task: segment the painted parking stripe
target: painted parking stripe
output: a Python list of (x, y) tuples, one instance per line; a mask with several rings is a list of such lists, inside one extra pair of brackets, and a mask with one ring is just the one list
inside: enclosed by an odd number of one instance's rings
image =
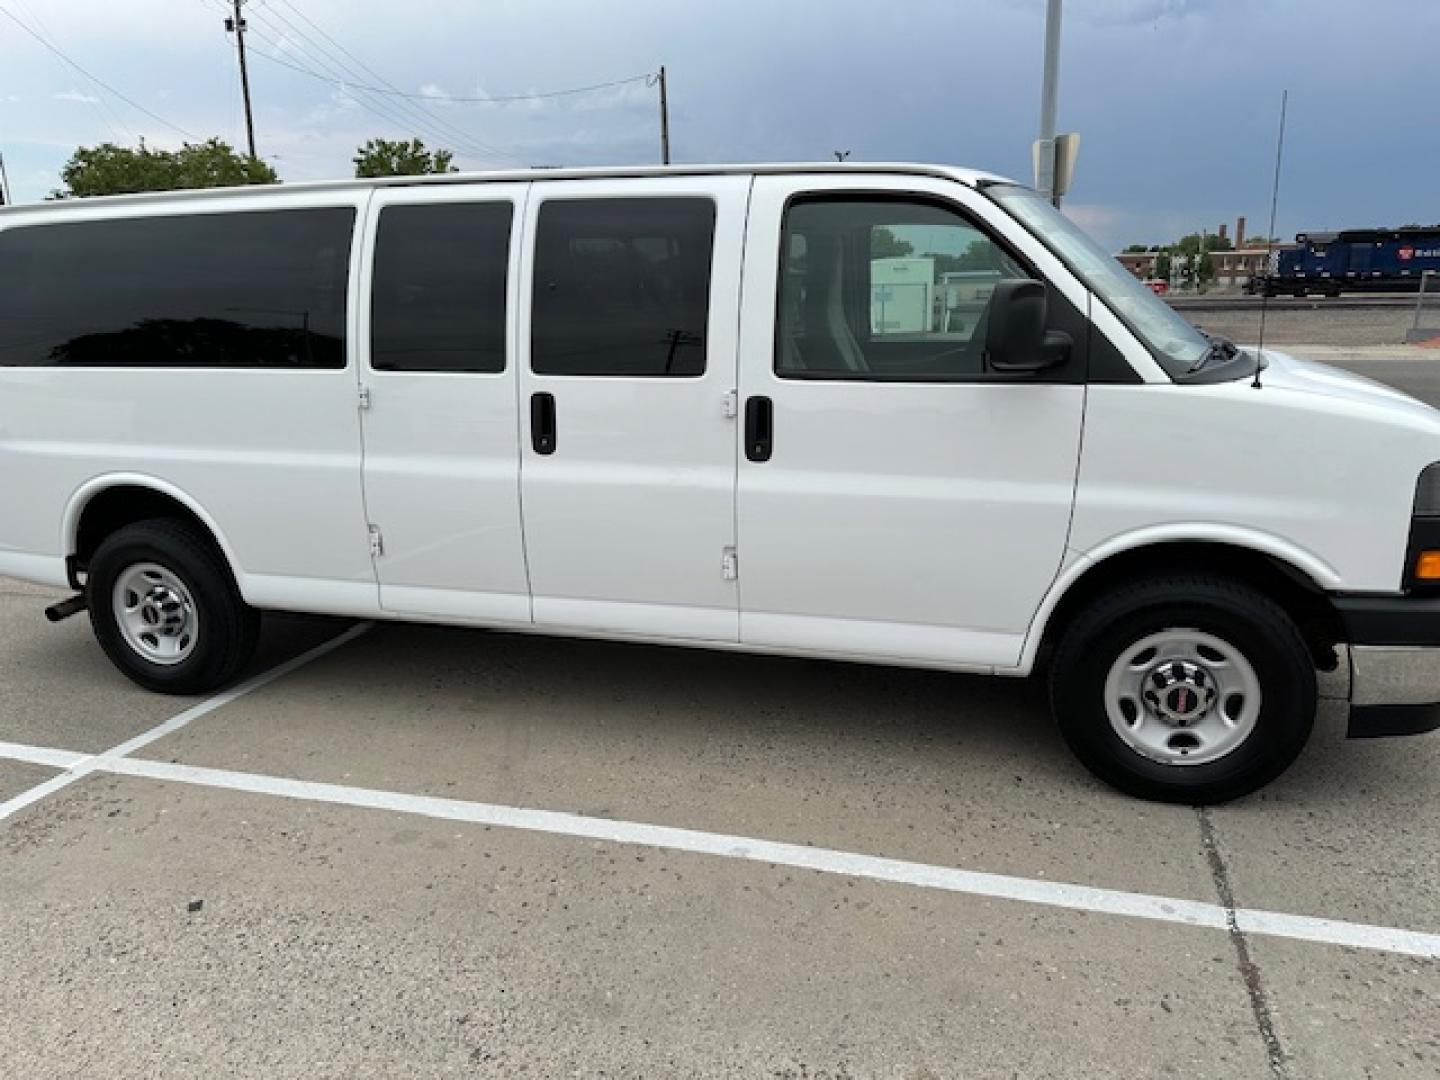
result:
[[(641, 846), (797, 868), (855, 878), (1079, 911), (1228, 931), (1226, 909), (1221, 905), (1149, 894), (960, 869), (790, 843), (552, 811), (416, 795), (132, 758), (114, 758), (95, 765), (98, 772), (318, 803), (415, 815), (429, 818)], [(1235, 910), (1237, 928), (1247, 933), (1440, 960), (1440, 934), (1244, 908)]]
[(0, 741), (0, 758), (64, 770), (71, 768), (95, 755), (78, 752), (38, 747)]
[(328, 640), (213, 697), (206, 700), (137, 736), (99, 755), (101, 761), (110, 761), (124, 757), (186, 726), (195, 720), (221, 708), (244, 696), (273, 682), (347, 644), (370, 629), (374, 623), (365, 622), (356, 624), (334, 638)]
[(129, 740), (98, 754), (89, 755), (49, 748), (29, 747), (0, 742), (0, 756), (65, 769), (63, 773), (0, 804), (0, 822), (62, 789), (151, 743), (341, 647), (370, 629), (374, 623), (364, 622), (351, 627), (341, 634), (194, 706)]

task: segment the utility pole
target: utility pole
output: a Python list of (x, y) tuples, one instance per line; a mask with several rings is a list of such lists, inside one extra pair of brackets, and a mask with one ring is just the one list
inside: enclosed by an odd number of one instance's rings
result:
[(0, 205), (11, 205), (11, 198), (9, 184), (4, 162), (3, 154), (0, 154)]
[(661, 156), (663, 165), (669, 165), (671, 160), (670, 154), (669, 124), (666, 69), (663, 64), (659, 70), (658, 77), (660, 118)]
[(1058, 203), (1058, 198), (1055, 194), (1056, 144), (1056, 121), (1058, 94), (1058, 75), (1062, 6), (1063, 0), (1048, 0), (1044, 48), (1044, 64), (1039, 141), (1037, 145), (1036, 184), (1040, 192)]
[(225, 30), (235, 33), (236, 38), (244, 108), (249, 156), (253, 161), (258, 160), (256, 149), (244, 38), (247, 24), (242, 15), (242, 7), (246, 0), (232, 0), (234, 15), (225, 19)]

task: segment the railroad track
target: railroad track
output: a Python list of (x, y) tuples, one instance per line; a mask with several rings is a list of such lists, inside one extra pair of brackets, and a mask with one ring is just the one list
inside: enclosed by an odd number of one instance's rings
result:
[[(1414, 309), (1417, 295), (1411, 294), (1355, 294), (1336, 297), (1309, 296), (1302, 298), (1291, 296), (1278, 296), (1268, 299), (1271, 310), (1302, 310), (1317, 309), (1340, 310), (1369, 310), (1399, 308)], [(1240, 294), (1231, 294), (1222, 296), (1167, 296), (1163, 298), (1178, 311), (1215, 310), (1231, 310), (1238, 311), (1259, 310), (1263, 297)], [(1427, 297), (1427, 308), (1439, 298)]]

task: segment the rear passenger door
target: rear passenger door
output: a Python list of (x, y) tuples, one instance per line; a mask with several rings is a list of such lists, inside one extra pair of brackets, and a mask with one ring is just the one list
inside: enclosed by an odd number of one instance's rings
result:
[(738, 641), (738, 613), (733, 561), (736, 434), (732, 393), (735, 387), (739, 284), (748, 177), (724, 176), (543, 182), (534, 184), (528, 210), (522, 357), (522, 488), (526, 548), (536, 623), (605, 633)]
[(520, 519), (516, 368), (513, 326), (518, 260), (517, 230), (527, 186), (485, 184), (376, 191), (365, 236), (367, 276), (361, 318), (365, 501), (373, 537), (381, 607), (392, 612), (503, 623), (529, 623), (530, 612)]

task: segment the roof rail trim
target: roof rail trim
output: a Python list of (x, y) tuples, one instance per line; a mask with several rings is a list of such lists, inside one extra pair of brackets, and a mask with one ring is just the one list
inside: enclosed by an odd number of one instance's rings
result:
[(554, 180), (689, 177), (717, 175), (909, 175), (958, 181), (974, 188), (989, 182), (1010, 182), (1001, 177), (980, 171), (934, 164), (894, 162), (786, 163), (590, 167), (580, 168), (543, 168), (365, 179), (352, 179), (151, 192), (18, 203), (0, 207), (0, 217), (40, 209), (51, 211), (73, 206), (98, 207), (137, 205), (166, 201), (252, 197), (270, 192), (294, 194), (359, 191), (382, 188), (528, 182)]

